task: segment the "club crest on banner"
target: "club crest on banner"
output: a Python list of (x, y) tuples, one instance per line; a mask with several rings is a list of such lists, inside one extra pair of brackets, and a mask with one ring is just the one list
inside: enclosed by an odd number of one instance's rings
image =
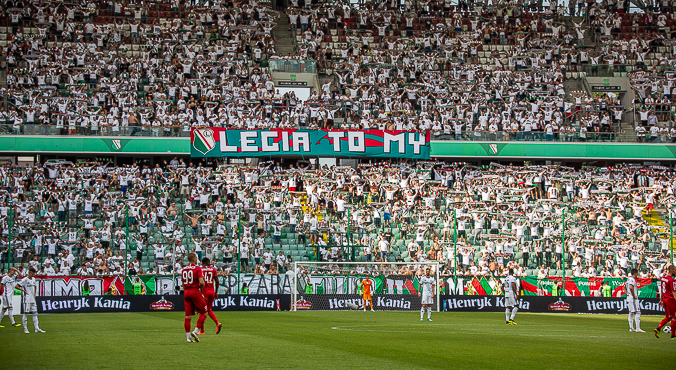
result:
[(215, 147), (216, 141), (213, 135), (214, 131), (207, 129), (195, 129), (194, 132), (194, 140), (193, 145), (196, 150), (203, 154), (207, 153)]

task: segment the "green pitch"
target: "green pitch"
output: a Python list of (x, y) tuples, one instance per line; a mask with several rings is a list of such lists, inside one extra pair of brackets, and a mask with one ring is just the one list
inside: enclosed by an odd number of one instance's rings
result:
[(233, 312), (216, 314), (225, 327), (219, 336), (214, 334), (215, 324), (208, 319), (201, 343), (186, 344), (181, 313), (67, 314), (40, 316), (40, 326), (48, 333), (34, 334), (30, 319), (31, 334), (25, 335), (22, 328), (0, 328), (0, 359), (5, 369), (205, 369), (209, 368), (258, 369), (296, 368), (317, 369), (421, 369), (425, 368), (532, 369), (594, 369), (671, 368), (676, 360), (676, 341), (670, 341), (666, 333), (658, 341), (652, 332), (660, 317), (643, 317), (642, 326), (647, 334), (629, 333), (626, 315), (589, 315), (517, 314), (518, 326), (505, 326), (504, 313), (433, 313), (433, 322), (419, 322), (419, 312), (351, 312), (287, 312), (275, 313)]

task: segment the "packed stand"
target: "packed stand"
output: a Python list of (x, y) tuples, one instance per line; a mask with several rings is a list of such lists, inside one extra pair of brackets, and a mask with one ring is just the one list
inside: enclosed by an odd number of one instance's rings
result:
[(3, 58), (6, 62), (7, 88), (2, 90), (3, 100), (7, 105), (2, 112), (5, 133), (17, 134), (187, 136), (191, 127), (206, 125), (229, 127), (244, 127), (252, 122), (269, 122), (265, 101), (276, 96), (268, 70), (264, 67), (267, 59), (276, 53), (272, 32), (276, 25), (277, 14), (265, 3), (257, 1), (221, 1), (205, 6), (183, 4), (177, 1), (143, 5), (118, 0), (109, 2), (83, 2), (79, 4), (45, 1), (15, 9), (9, 1), (5, 5), (7, 31)]
[(42, 275), (71, 275), (176, 274), (186, 262), (186, 254), (192, 251), (215, 260), (221, 273), (280, 274), (292, 268), (294, 261), (397, 261), (408, 262), (439, 261), (443, 275), (504, 275), (511, 266), (519, 275), (544, 276), (594, 276), (625, 276), (627, 267), (637, 267), (643, 276), (658, 277), (669, 258), (669, 227), (649, 224), (642, 216), (674, 203), (674, 179), (672, 170), (662, 167), (620, 166), (609, 168), (584, 167), (580, 169), (557, 166), (484, 166), (430, 161), (364, 164), (356, 168), (344, 166), (316, 168), (305, 162), (286, 166), (270, 162), (252, 166), (221, 165), (214, 169), (174, 159), (168, 163), (146, 166), (115, 167), (105, 163), (78, 163), (54, 161), (30, 168), (3, 167), (0, 174), (6, 190), (2, 196), (0, 212), (2, 262), (24, 269), (32, 265)]
[[(475, 140), (522, 140), (597, 141), (618, 140), (616, 134), (625, 115), (634, 113), (633, 108), (624, 108), (616, 93), (573, 94), (564, 87), (564, 80), (585, 75), (609, 75), (643, 69), (655, 74), (674, 64), (673, 42), (665, 37), (665, 25), (674, 25), (673, 17), (666, 8), (659, 8), (657, 14), (627, 16), (629, 2), (622, 1), (588, 5), (583, 2), (570, 2), (578, 8), (567, 9), (553, 4), (550, 8), (525, 7), (518, 3), (503, 3), (487, 6), (478, 2), (471, 6), (431, 1), (394, 7), (388, 2), (375, 2), (370, 5), (338, 3), (291, 7), (287, 12), (291, 27), (297, 34), (299, 54), (318, 61), (320, 71), (330, 76), (319, 92), (309, 98), (316, 109), (339, 109), (344, 112), (343, 128), (415, 129), (432, 131), (436, 139)], [(317, 115), (318, 127), (333, 127), (334, 121)], [(652, 16), (664, 26), (653, 26)], [(627, 32), (624, 24), (637, 24)], [(642, 32), (651, 33), (649, 39)]]

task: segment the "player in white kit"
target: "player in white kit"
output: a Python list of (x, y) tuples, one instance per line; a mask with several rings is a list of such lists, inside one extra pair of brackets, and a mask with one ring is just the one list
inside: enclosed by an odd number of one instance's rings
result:
[(514, 322), (514, 318), (518, 310), (517, 304), (518, 292), (517, 281), (514, 275), (513, 269), (509, 268), (508, 276), (504, 278), (503, 284), (506, 312), (505, 310), (506, 317), (506, 321), (507, 325), (518, 325)]
[(631, 274), (627, 279), (625, 283), (625, 288), (627, 299), (627, 305), (629, 313), (628, 315), (628, 319), (630, 330), (630, 332), (638, 332), (642, 333), (646, 332), (640, 328), (640, 315), (641, 317), (640, 307), (638, 299), (638, 295), (636, 279), (638, 275), (638, 269), (632, 269), (630, 273)]
[(420, 321), (423, 321), (423, 316), (426, 309), (427, 311), (427, 320), (431, 322), (431, 313), (434, 296), (434, 291), (436, 286), (436, 282), (435, 278), (431, 276), (431, 271), (428, 267), (424, 276), (420, 278), (420, 286), (421, 288), (419, 294), (421, 298), (421, 306)]
[(37, 284), (34, 277), (36, 273), (35, 269), (31, 267), (29, 270), (28, 275), (21, 280), (16, 284), (16, 288), (23, 292), (23, 307), (24, 309), (22, 318), (22, 322), (24, 329), (24, 333), (28, 334), (29, 332), (27, 325), (27, 316), (30, 312), (32, 314), (34, 327), (36, 333), (44, 333), (46, 332), (39, 328), (38, 319), (36, 299), (36, 290)]
[(0, 328), (5, 327), (1, 325), (1, 324), (4, 317), (7, 312), (11, 322), (11, 325), (17, 327), (21, 325), (15, 322), (13, 314), (12, 300), (16, 283), (16, 276), (17, 272), (16, 268), (12, 267), (9, 270), (8, 274), (2, 277), (0, 284), (3, 286), (2, 301), (3, 308), (0, 314)]

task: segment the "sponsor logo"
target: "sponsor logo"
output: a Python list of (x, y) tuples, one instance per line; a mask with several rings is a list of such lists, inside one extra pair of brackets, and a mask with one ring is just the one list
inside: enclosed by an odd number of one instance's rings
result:
[(204, 128), (206, 129), (198, 129), (194, 130), (194, 138), (193, 147), (198, 151), (203, 154), (205, 154), (214, 148), (216, 144), (216, 141), (213, 134), (213, 130)]
[(393, 299), (381, 297), (376, 297), (376, 306), (379, 307), (394, 308), (411, 309), (411, 302), (403, 298), (397, 299)]
[(164, 296), (162, 296), (160, 300), (157, 301), (150, 304), (150, 309), (153, 310), (173, 310), (175, 305), (171, 302), (166, 300)]
[(448, 299), (447, 302), (447, 309), (450, 310), (464, 308), (477, 307), (480, 311), (486, 307), (491, 307), (493, 306), (491, 302), (489, 297), (482, 297), (480, 298), (466, 298), (460, 299), (456, 298)]
[[(483, 297), (461, 298), (451, 298), (446, 300), (446, 310), (460, 310), (470, 308), (476, 308), (477, 310), (481, 310), (494, 307), (505, 307), (505, 300), (503, 296), (496, 296), (492, 297), (484, 296)], [(517, 303), (520, 310), (530, 310), (530, 302), (520, 298)]]
[(360, 298), (348, 299), (344, 299), (332, 298), (330, 299), (329, 300), (329, 309), (333, 309), (350, 308), (346, 305), (349, 303), (356, 305), (360, 307), (362, 306), (362, 301), (364, 301)]
[(266, 308), (275, 309), (275, 300), (264, 298), (253, 298), (245, 296), (240, 296), (240, 307), (251, 307)]
[[(607, 311), (612, 310), (620, 312), (627, 309), (627, 301), (624, 299), (620, 300), (604, 301), (588, 300), (586, 301), (587, 307), (589, 312), (600, 311)], [(659, 303), (655, 303), (639, 299), (638, 301), (640, 309), (646, 311), (653, 311), (660, 312), (663, 310), (659, 305)]]
[(223, 298), (218, 298), (213, 301), (212, 305), (215, 306), (220, 307), (222, 311), (229, 307), (236, 307), (237, 305), (236, 301), (235, 300), (232, 296), (228, 296)]
[(130, 301), (126, 301), (121, 298), (118, 300), (103, 298), (95, 298), (93, 307), (98, 308), (114, 308), (118, 309), (129, 310), (131, 305)]
[[(520, 310), (530, 310), (530, 302), (523, 299), (519, 299), (517, 303)], [(498, 307), (505, 307), (504, 301), (504, 297), (502, 296), (497, 296), (495, 302), (495, 306)]]
[(90, 306), (88, 298), (78, 298), (80, 299), (64, 300), (60, 300), (56, 301), (46, 300), (41, 302), (43, 311), (47, 311), (69, 309), (73, 309), (75, 312), (83, 308), (90, 308)]
[(235, 297), (231, 296), (227, 296), (222, 298), (218, 298), (213, 301), (213, 306), (220, 307), (221, 310), (225, 310), (229, 307), (249, 307), (258, 308), (275, 309), (276, 301), (272, 299), (265, 298), (255, 298), (248, 296), (240, 296), (238, 301)]
[(555, 302), (548, 305), (548, 310), (551, 311), (562, 311), (567, 312), (571, 310), (572, 306), (569, 304), (560, 299)]
[(56, 301), (49, 300), (45, 300), (41, 302), (43, 312), (58, 310), (72, 309), (74, 311), (78, 311), (87, 308), (109, 308), (125, 310), (129, 310), (131, 306), (131, 302), (121, 298), (119, 299), (112, 299), (104, 297), (95, 297), (92, 305), (91, 298), (82, 298), (77, 299), (55, 300)]
[(312, 309), (313, 305), (312, 303), (306, 300), (302, 297), (300, 297), (300, 299), (296, 301), (296, 309), (308, 310)]

